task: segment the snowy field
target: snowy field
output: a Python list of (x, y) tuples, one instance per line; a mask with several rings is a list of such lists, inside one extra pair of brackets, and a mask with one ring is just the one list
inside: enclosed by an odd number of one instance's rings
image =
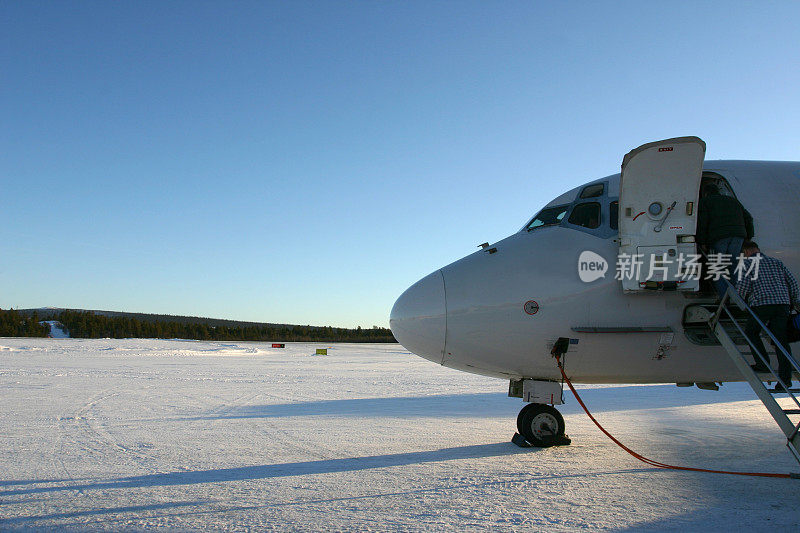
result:
[[(326, 344), (288, 344), (285, 349), (270, 349), (269, 344), (142, 340), (0, 339), (0, 530), (52, 529), (69, 530), (445, 530), (549, 531), (596, 530), (797, 530), (800, 525), (800, 480), (768, 479), (656, 470), (626, 455), (594, 427), (570, 395), (562, 408), (572, 446), (522, 450), (509, 442), (522, 401), (506, 397), (507, 382), (452, 371), (409, 354), (399, 345), (331, 345), (328, 356), (311, 355)], [(781, 432), (745, 384), (728, 384), (718, 392), (663, 386), (582, 387), (584, 400), (611, 432), (634, 449), (658, 461), (706, 468), (777, 472), (800, 471), (785, 446)]]

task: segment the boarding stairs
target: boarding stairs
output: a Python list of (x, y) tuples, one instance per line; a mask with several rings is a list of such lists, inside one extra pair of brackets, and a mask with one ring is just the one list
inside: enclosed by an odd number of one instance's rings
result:
[[(777, 367), (773, 367), (768, 354), (758, 353), (745, 333), (741, 316), (754, 318), (771, 340), (776, 349), (787, 357), (793, 368), (793, 373), (800, 373), (800, 365), (781, 345), (775, 336), (744, 301), (730, 282), (727, 282), (727, 289), (720, 302), (716, 312), (709, 321), (709, 326), (734, 363), (785, 435), (787, 439), (787, 446), (796, 460), (800, 463), (800, 422), (794, 423), (788, 415), (800, 415), (800, 401), (796, 395), (800, 389), (790, 389), (788, 383), (783, 383), (778, 376)], [(775, 391), (767, 388), (764, 381), (780, 383), (795, 406), (788, 409), (781, 406), (774, 397)], [(769, 369), (766, 374), (758, 374), (752, 368), (747, 358), (751, 354), (756, 362), (761, 361)], [(734, 338), (740, 336), (750, 344), (746, 347), (738, 344)]]

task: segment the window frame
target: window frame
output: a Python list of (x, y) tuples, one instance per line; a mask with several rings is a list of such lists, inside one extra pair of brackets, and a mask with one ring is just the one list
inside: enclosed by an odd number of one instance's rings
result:
[[(525, 225), (525, 231), (530, 232), (540, 228), (558, 226), (562, 225), (568, 214), (571, 210), (571, 204), (562, 204), (543, 208)], [(557, 222), (549, 224), (543, 224), (532, 227), (531, 226), (539, 217), (539, 215), (548, 210), (554, 210), (556, 209), (563, 209), (563, 215)]]
[[(593, 183), (574, 189), (578, 191), (572, 201), (553, 205), (548, 205), (538, 211), (519, 231), (523, 233), (529, 233), (538, 228), (559, 226), (568, 229), (576, 230), (603, 239), (608, 239), (618, 235), (618, 223), (616, 228), (612, 227), (611, 212), (611, 204), (616, 202), (618, 211), (618, 196), (611, 196), (611, 180), (607, 178), (598, 183)], [(573, 210), (583, 203), (600, 203), (599, 225), (595, 228), (589, 228), (568, 222)], [(566, 213), (559, 223), (529, 227), (545, 209), (566, 208)], [(603, 184), (602, 195), (584, 199), (579, 195), (588, 187), (596, 186)], [(617, 210), (617, 224), (619, 215)]]
[[(598, 183), (594, 183), (589, 185), (584, 186), (575, 201), (583, 200), (587, 200), (597, 198), (601, 198), (605, 195), (606, 189), (606, 182), (602, 182)], [(598, 186), (600, 187), (599, 194), (585, 195), (587, 191), (593, 188), (597, 188)]]
[[(594, 198), (589, 201), (578, 202), (574, 204), (570, 210), (569, 217), (565, 217), (568, 224), (588, 230), (596, 230), (602, 227), (602, 213), (603, 215), (602, 203)], [(576, 211), (577, 210), (589, 205), (593, 205), (597, 207), (597, 215), (596, 219), (597, 221), (596, 226), (591, 227), (576, 223), (571, 220)]]
[(619, 199), (614, 199), (608, 203), (609, 209), (609, 217), (608, 224), (611, 230), (618, 232), (619, 218)]

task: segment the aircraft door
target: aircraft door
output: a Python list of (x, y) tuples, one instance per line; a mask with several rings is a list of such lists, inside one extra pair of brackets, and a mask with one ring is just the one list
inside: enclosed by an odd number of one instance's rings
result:
[(622, 287), (625, 292), (637, 292), (654, 289), (693, 291), (699, 290), (699, 272), (693, 274), (697, 251), (695, 240), (699, 192), (705, 152), (705, 142), (696, 137), (681, 137), (645, 144), (631, 151), (623, 159), (620, 183), (619, 218), (619, 249), (618, 272), (622, 279)]

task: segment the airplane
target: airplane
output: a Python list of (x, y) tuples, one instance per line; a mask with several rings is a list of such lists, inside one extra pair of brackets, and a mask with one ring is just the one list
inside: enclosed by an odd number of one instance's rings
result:
[[(531, 445), (546, 445), (548, 435), (564, 435), (564, 419), (554, 406), (563, 403), (563, 378), (552, 352), (559, 339), (568, 340), (568, 353), (563, 355), (565, 374), (575, 383), (677, 384), (717, 390), (717, 383), (745, 380), (707, 324), (719, 299), (696, 279), (687, 279), (687, 264), (678, 264), (677, 258), (700, 254), (695, 240), (701, 184), (715, 183), (721, 193), (737, 197), (754, 218), (755, 239), (764, 253), (781, 259), (792, 272), (800, 272), (800, 162), (725, 160), (705, 161), (705, 142), (697, 137), (680, 137), (644, 144), (625, 155), (620, 172), (583, 184), (553, 199), (515, 233), (439, 269), (417, 281), (398, 298), (391, 311), (390, 326), (397, 341), (414, 354), (450, 368), (509, 380), (509, 395), (527, 401), (516, 420), (518, 430)], [(626, 273), (627, 258), (638, 254), (642, 265)]]

